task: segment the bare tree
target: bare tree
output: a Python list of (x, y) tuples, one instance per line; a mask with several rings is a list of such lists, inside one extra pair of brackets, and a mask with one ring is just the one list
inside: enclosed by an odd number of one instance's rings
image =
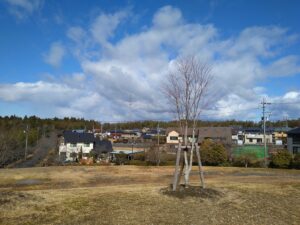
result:
[[(211, 72), (211, 67), (207, 64), (199, 61), (193, 56), (180, 58), (176, 63), (174, 70), (169, 73), (167, 77), (167, 81), (164, 86), (164, 91), (171, 105), (176, 113), (182, 135), (184, 132), (183, 142), (179, 144), (177, 152), (176, 164), (174, 176), (173, 187), (174, 192), (179, 182), (178, 178), (182, 172), (178, 173), (181, 154), (181, 150), (183, 147), (184, 163), (184, 174), (185, 186), (188, 187), (189, 183), (189, 176), (192, 168), (193, 154), (195, 150), (197, 156), (198, 162), (200, 179), (202, 184), (202, 187), (205, 188), (202, 165), (200, 155), (199, 148), (196, 142), (195, 135), (197, 123), (196, 124), (204, 105), (209, 101), (205, 101), (209, 83), (210, 83), (212, 77)], [(193, 133), (191, 141), (189, 141), (188, 134), (189, 123), (191, 124)]]

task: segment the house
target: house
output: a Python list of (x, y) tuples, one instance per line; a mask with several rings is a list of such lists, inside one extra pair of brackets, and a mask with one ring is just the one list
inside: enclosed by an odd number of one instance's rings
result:
[(93, 154), (94, 158), (101, 161), (102, 160), (108, 160), (109, 156), (109, 152), (110, 154), (113, 150), (112, 144), (111, 141), (107, 140), (100, 140), (99, 138), (95, 138), (94, 145), (94, 147), (92, 151), (90, 152)]
[(231, 145), (232, 143), (232, 128), (230, 127), (200, 127), (198, 133), (198, 143), (202, 143), (203, 140), (208, 139), (209, 139), (216, 142), (220, 142), (225, 145)]
[(242, 129), (233, 128), (232, 131), (232, 143), (236, 145), (243, 145), (244, 141), (244, 135), (242, 131), (240, 130)]
[[(231, 144), (232, 140), (232, 129), (229, 127), (199, 127), (195, 129), (195, 137), (197, 141), (198, 139), (198, 144), (201, 144), (203, 140), (208, 139), (225, 144)], [(183, 135), (179, 128), (168, 128), (166, 132), (166, 138), (167, 144), (177, 144), (183, 140), (184, 131)], [(188, 139), (189, 137), (189, 142), (192, 142), (193, 133), (193, 129), (191, 128), (190, 127), (187, 131)]]
[(59, 156), (61, 161), (75, 161), (79, 159), (79, 154), (82, 154), (82, 158), (86, 160), (89, 156), (91, 151), (94, 147), (94, 143), (95, 139), (93, 134), (92, 133), (88, 133), (72, 131), (64, 131), (63, 134), (63, 140), (60, 145), (59, 148)]
[(169, 132), (167, 129), (166, 143), (169, 144), (178, 144), (180, 139), (180, 141), (182, 141), (182, 137), (180, 137), (179, 132), (178, 132), (174, 129), (172, 130), (171, 128)]
[(294, 154), (300, 153), (300, 127), (291, 130), (287, 132), (287, 145), (288, 151)]
[[(247, 128), (243, 130), (244, 138), (244, 144), (249, 145), (260, 145), (264, 144), (264, 136), (263, 132), (261, 128)], [(270, 129), (268, 130), (266, 130), (265, 139), (266, 137), (266, 143), (268, 144), (272, 144), (272, 130)]]
[(277, 127), (279, 128), (274, 128), (274, 130), (272, 134), (272, 138), (273, 144), (278, 145), (285, 145), (286, 147), (287, 141), (287, 132), (292, 129), (288, 127)]
[(100, 140), (99, 138), (95, 137), (93, 133), (89, 133), (72, 131), (64, 131), (59, 146), (59, 157), (61, 161), (78, 161), (81, 156), (83, 160), (84, 159), (88, 159), (92, 153), (98, 158), (102, 156), (103, 154), (107, 154), (112, 151), (112, 146), (110, 141), (104, 140)]

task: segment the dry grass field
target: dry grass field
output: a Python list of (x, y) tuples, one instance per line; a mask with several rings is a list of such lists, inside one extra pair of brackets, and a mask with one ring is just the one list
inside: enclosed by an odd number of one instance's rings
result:
[[(300, 224), (300, 171), (290, 170), (205, 167), (207, 187), (218, 192), (218, 195), (207, 197), (189, 197), (179, 198), (163, 194), (161, 189), (166, 187), (171, 183), (174, 167), (147, 167), (125, 166), (79, 166), (69, 167), (53, 167), (18, 169), (0, 169), (0, 224), (133, 224), (239, 224), (283, 224)], [(195, 167), (191, 179), (193, 186), (199, 185)]]

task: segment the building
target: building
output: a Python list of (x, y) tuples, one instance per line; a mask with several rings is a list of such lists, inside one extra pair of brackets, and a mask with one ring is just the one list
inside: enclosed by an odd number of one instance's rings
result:
[[(226, 145), (231, 144), (232, 140), (232, 132), (230, 127), (197, 127), (195, 131), (195, 137), (199, 144), (201, 144), (203, 140), (208, 139), (210, 139), (217, 142), (220, 142)], [(183, 135), (179, 128), (168, 128), (166, 132), (166, 140), (167, 144), (177, 144), (183, 140), (184, 132)], [(187, 133), (189, 140), (189, 142), (192, 142), (193, 133), (193, 129), (189, 128)]]
[(272, 134), (272, 138), (273, 144), (278, 145), (285, 145), (286, 147), (287, 143), (287, 132), (292, 129), (285, 127), (277, 127), (279, 128), (274, 128), (274, 130)]
[(93, 134), (92, 133), (88, 133), (72, 131), (64, 131), (63, 134), (63, 139), (60, 144), (59, 149), (59, 157), (61, 161), (75, 161), (79, 159), (79, 154), (82, 154), (82, 159), (87, 159), (89, 156), (91, 151), (94, 147), (94, 143), (95, 139)]
[(300, 153), (300, 127), (291, 130), (287, 132), (287, 145), (288, 151), (294, 154)]
[[(260, 133), (244, 133), (244, 144), (249, 145), (260, 145), (264, 144), (264, 134)], [(272, 134), (265, 134), (266, 142), (268, 144), (272, 144)]]
[(106, 140), (101, 140), (97, 137), (94, 137), (93, 133), (78, 132), (73, 130), (74, 131), (64, 131), (60, 141), (59, 148), (59, 157), (60, 161), (77, 161), (81, 158), (84, 159), (88, 159), (92, 155), (96, 158), (104, 158), (108, 156), (108, 153), (113, 151), (111, 142)]
[(202, 127), (198, 128), (198, 142), (200, 145), (202, 141), (206, 139), (209, 139), (216, 142), (219, 142), (225, 145), (231, 145), (232, 143), (232, 128), (230, 127)]
[(179, 142), (180, 139), (182, 142), (182, 137), (180, 137), (179, 132), (177, 132), (174, 128), (172, 131), (172, 128), (169, 132), (167, 129), (166, 143), (169, 144), (178, 144)]

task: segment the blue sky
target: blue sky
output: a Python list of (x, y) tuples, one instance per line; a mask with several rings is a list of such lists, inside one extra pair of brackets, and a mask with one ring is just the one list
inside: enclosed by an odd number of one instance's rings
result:
[(268, 110), (272, 112), (270, 119), (299, 118), (300, 104), (300, 34), (299, 17), (300, 2), (295, 0), (285, 1), (281, 0), (249, 1), (238, 0), (224, 1), (220, 0), (204, 1), (83, 1), (3, 0), (0, 4), (0, 115), (36, 115), (42, 117), (57, 117), (72, 116), (107, 121), (155, 119), (174, 119), (161, 92), (161, 83), (177, 58), (187, 55), (195, 55), (199, 60), (207, 62), (212, 65), (214, 78), (211, 89), (211, 104), (203, 111), (202, 119), (227, 119), (258, 120), (261, 114), (260, 103), (263, 97), (274, 103), (286, 103), (271, 105)]

